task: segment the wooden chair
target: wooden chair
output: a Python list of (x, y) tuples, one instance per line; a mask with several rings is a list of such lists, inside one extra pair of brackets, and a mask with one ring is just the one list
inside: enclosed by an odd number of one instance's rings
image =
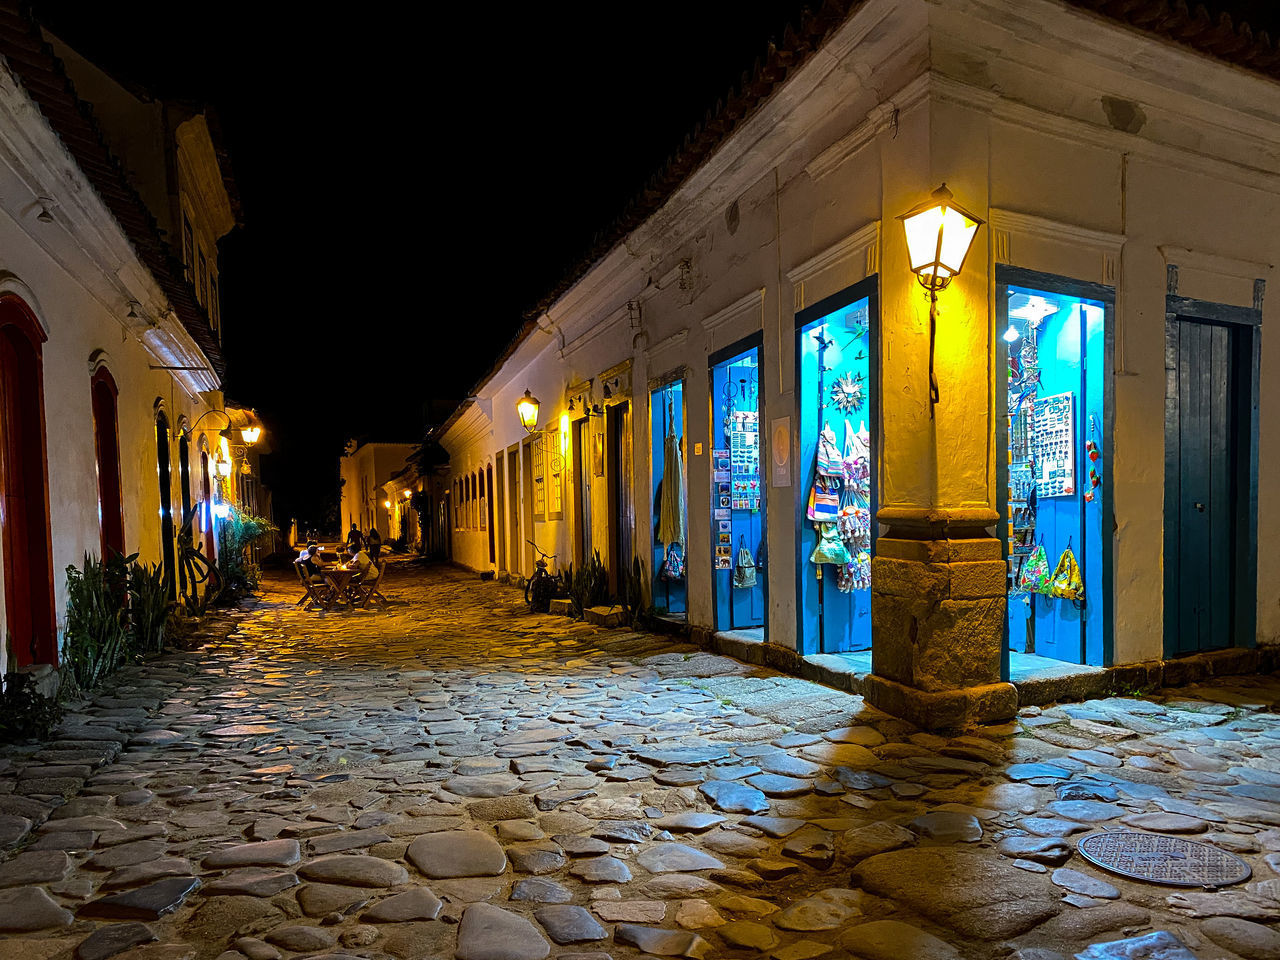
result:
[(314, 602), (325, 610), (331, 609), (332, 601), (329, 589), (325, 583), (312, 580), (301, 561), (294, 560), (295, 571), (304, 590), (303, 596), (297, 601), (296, 605), (305, 607), (309, 602)]
[(387, 600), (378, 589), (386, 568), (386, 563), (372, 565), (376, 573), (370, 580), (354, 583), (351, 588), (352, 596), (352, 604), (361, 608), (366, 608), (371, 600), (375, 598), (382, 604), (388, 604)]

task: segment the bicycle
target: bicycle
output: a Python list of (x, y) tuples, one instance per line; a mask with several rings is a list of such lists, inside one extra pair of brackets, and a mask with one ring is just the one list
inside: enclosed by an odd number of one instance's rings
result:
[[(214, 559), (204, 554), (194, 542), (194, 521), (198, 508), (193, 507), (186, 513), (184, 521), (177, 534), (179, 581), (179, 592), (187, 613), (193, 615), (200, 614), (217, 601), (223, 590), (223, 579)], [(200, 584), (207, 584), (202, 594), (200, 590)]]
[(524, 594), (525, 601), (531, 612), (548, 612), (551, 599), (561, 595), (564, 589), (564, 581), (562, 575), (558, 573), (553, 575), (548, 572), (548, 560), (555, 560), (555, 555), (545, 553), (531, 539), (526, 541), (539, 556), (535, 563), (535, 570), (532, 576), (526, 580)]

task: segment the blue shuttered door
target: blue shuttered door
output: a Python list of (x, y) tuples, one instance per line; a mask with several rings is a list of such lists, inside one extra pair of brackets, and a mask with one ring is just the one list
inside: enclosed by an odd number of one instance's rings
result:
[(1230, 645), (1234, 547), (1232, 449), (1233, 428), (1231, 399), (1233, 395), (1230, 329), (1221, 325), (1185, 320), (1177, 321), (1177, 489), (1167, 502), (1166, 536), (1176, 537), (1177, 570), (1169, 585), (1177, 590), (1176, 603), (1170, 605), (1178, 620), (1174, 626), (1175, 654), (1222, 648)]

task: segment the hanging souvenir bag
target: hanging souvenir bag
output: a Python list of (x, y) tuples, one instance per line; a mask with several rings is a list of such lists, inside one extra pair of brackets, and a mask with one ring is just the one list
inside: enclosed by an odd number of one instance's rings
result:
[(821, 476), (836, 478), (842, 478), (844, 474), (844, 466), (843, 457), (837, 445), (836, 437), (829, 425), (824, 425), (818, 439), (816, 459), (816, 473)]
[(1042, 544), (1036, 546), (1023, 564), (1018, 579), (1018, 587), (1022, 592), (1048, 594), (1051, 581), (1051, 575), (1048, 565), (1047, 556)]
[(685, 575), (685, 561), (678, 549), (676, 544), (672, 543), (668, 547), (659, 575), (661, 580), (671, 582), (683, 580)]
[(828, 563), (842, 565), (849, 563), (851, 558), (848, 549), (840, 538), (837, 523), (821, 523), (816, 526), (818, 541), (810, 557), (810, 561), (816, 564)]
[(859, 505), (865, 506), (869, 505), (870, 489), (870, 461), (869, 436), (864, 423), (861, 430), (855, 432), (850, 422), (846, 418), (843, 460), (845, 486), (854, 501)]
[(816, 522), (834, 522), (839, 518), (840, 502), (838, 488), (835, 483), (822, 476), (817, 476), (810, 492), (808, 506), (806, 513), (807, 518)]
[(1084, 604), (1084, 585), (1080, 570), (1069, 541), (1068, 545), (1061, 556), (1053, 574), (1048, 592), (1050, 596), (1071, 601), (1082, 609)]
[(733, 577), (733, 587), (741, 589), (756, 587), (757, 579), (757, 574), (755, 562), (745, 543), (745, 537), (741, 537)]

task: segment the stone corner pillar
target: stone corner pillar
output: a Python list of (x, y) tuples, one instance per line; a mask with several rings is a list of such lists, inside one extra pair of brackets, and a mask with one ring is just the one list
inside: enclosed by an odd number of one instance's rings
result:
[(1005, 641), (1006, 569), (999, 540), (989, 536), (983, 526), (997, 521), (994, 512), (987, 509), (920, 511), (888, 508), (878, 518), (889, 525), (888, 534), (877, 539), (877, 553), (872, 562), (872, 674), (866, 678), (867, 700), (924, 728), (956, 727), (1007, 719), (1017, 713), (1017, 689), (1001, 679), (1002, 648)]

